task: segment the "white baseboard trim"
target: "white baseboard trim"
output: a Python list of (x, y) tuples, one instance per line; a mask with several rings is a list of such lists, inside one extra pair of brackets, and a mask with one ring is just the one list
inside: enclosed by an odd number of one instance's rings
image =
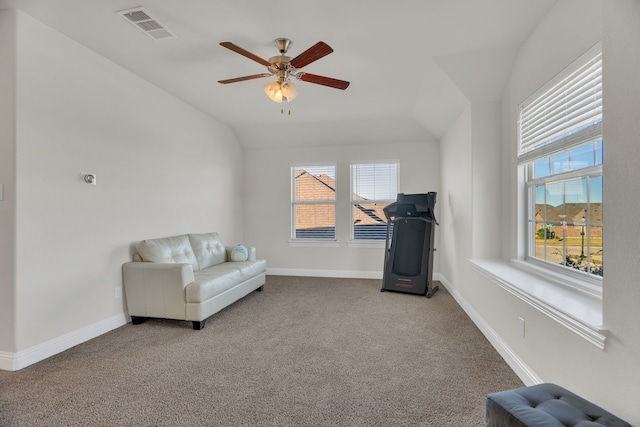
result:
[(274, 268), (267, 268), (267, 275), (293, 276), (306, 277), (350, 278), (367, 279), (382, 279), (383, 271), (367, 271), (345, 270), (328, 270), (306, 269)]
[(94, 338), (126, 324), (130, 321), (130, 317), (125, 313), (121, 313), (111, 317), (63, 335), (53, 339), (16, 353), (0, 352), (0, 370), (15, 371), (19, 370)]
[[(383, 279), (383, 271), (367, 271), (345, 270), (323, 270), (301, 269), (279, 268), (267, 268), (267, 275), (293, 276), (304, 277), (316, 277), (339, 278), (375, 279)], [(440, 280), (440, 274), (436, 272), (433, 276), (433, 280)]]
[(543, 383), (543, 381), (508, 345), (484, 319), (466, 300), (448, 280), (444, 276), (440, 275), (440, 281), (487, 339), (516, 374), (523, 382), (527, 386)]

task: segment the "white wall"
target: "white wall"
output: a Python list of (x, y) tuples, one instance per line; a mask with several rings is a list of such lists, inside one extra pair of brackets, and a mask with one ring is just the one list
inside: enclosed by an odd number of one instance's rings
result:
[(472, 257), (492, 258), (499, 257), (501, 252), (501, 241), (499, 236), (504, 228), (501, 212), (496, 210), (502, 199), (500, 190), (501, 174), (501, 163), (500, 106), (498, 102), (472, 103), (472, 115), (471, 119), (472, 131), (472, 161), (471, 166), (472, 172), (472, 201), (473, 205), (472, 228)]
[[(16, 236), (15, 319), (12, 325), (15, 335), (15, 348), (2, 341), (0, 351), (22, 355), (55, 344), (80, 330), (125, 315), (124, 300), (114, 298), (115, 288), (122, 286), (121, 265), (131, 259), (131, 245), (143, 239), (193, 232), (219, 231), (225, 242), (242, 242), (242, 150), (230, 129), (154, 86), (26, 15), (17, 13), (17, 68), (16, 203), (17, 215)], [(97, 173), (97, 186), (79, 183), (82, 172)]]
[(501, 217), (501, 211), (495, 207), (501, 204), (500, 177), (501, 166), (500, 125), (500, 106), (498, 102), (470, 103), (441, 141), (441, 173), (442, 179), (441, 210), (442, 214), (441, 231), (443, 236), (440, 265), (442, 275), (453, 283), (464, 286), (463, 273), (466, 268), (466, 260), (472, 257), (499, 257), (501, 248), (501, 233), (504, 228)]
[(632, 423), (640, 426), (640, 321), (637, 316), (640, 305), (640, 287), (638, 283), (638, 260), (640, 236), (640, 227), (636, 226), (640, 203), (640, 170), (637, 163), (640, 158), (640, 78), (640, 2), (636, 0), (617, 0), (613, 2), (605, 1), (603, 17), (604, 119), (604, 181), (606, 190), (605, 213), (605, 235), (604, 318), (605, 326), (610, 332), (607, 353), (599, 356), (605, 360), (602, 371), (604, 389), (598, 392), (599, 398), (611, 400), (621, 397), (622, 401), (616, 404)]
[[(478, 170), (479, 163), (475, 162), (482, 138), (478, 139), (473, 117), (481, 107), (473, 104), (442, 141), (442, 189), (454, 192), (458, 182), (473, 177), (473, 208), (466, 212), (457, 209), (443, 212), (442, 222), (471, 223), (473, 239), (481, 237), (474, 229), (481, 225), (473, 219), (474, 215), (494, 216), (504, 224), (498, 237), (502, 248), (498, 253), (507, 259), (518, 257), (518, 248), (516, 243), (517, 213), (516, 171), (515, 167), (516, 109), (520, 102), (602, 38), (604, 63), (605, 182), (607, 195), (605, 203), (605, 228), (604, 322), (609, 331), (605, 351), (601, 350), (470, 269), (466, 260), (469, 255), (487, 257), (493, 254), (477, 254), (478, 242), (464, 241), (444, 227), (442, 238), (443, 258), (441, 262), (443, 279), (486, 334), (511, 353), (514, 368), (525, 379), (555, 382), (591, 400), (635, 425), (640, 424), (638, 405), (640, 398), (640, 323), (637, 318), (637, 308), (640, 304), (640, 289), (635, 278), (640, 231), (632, 225), (640, 209), (640, 199), (635, 195), (640, 176), (635, 165), (639, 152), (637, 137), (640, 132), (638, 103), (640, 88), (637, 77), (640, 71), (640, 3), (636, 0), (561, 0), (520, 48), (503, 95), (501, 113), (502, 128), (500, 185), (490, 169)], [(462, 162), (474, 168), (472, 174), (459, 167), (462, 176), (453, 176), (449, 168), (460, 154), (453, 149), (447, 149), (446, 144), (472, 148), (473, 160), (462, 154)], [(477, 190), (486, 186), (499, 189), (494, 208), (477, 204)], [(518, 316), (526, 320), (525, 338), (518, 333)], [(471, 137), (465, 130), (471, 125)], [(462, 219), (454, 215), (460, 212)]]
[(15, 348), (14, 313), (14, 306), (15, 238), (14, 234), (15, 226), (15, 95), (16, 61), (15, 13), (11, 11), (0, 11), (0, 163), (0, 191), (2, 195), (0, 202), (0, 351), (13, 352)]
[(469, 104), (441, 141), (442, 211), (441, 225), (442, 231), (440, 269), (443, 280), (471, 301), (482, 298), (483, 291), (475, 279), (468, 280), (472, 273), (467, 260), (473, 257), (498, 257), (500, 253), (500, 235), (504, 229), (501, 219), (501, 211), (495, 207), (500, 206), (502, 195), (499, 188), (501, 166), (500, 157), (499, 104), (495, 102)]
[(441, 276), (447, 278), (450, 282), (462, 286), (464, 282), (461, 268), (465, 262), (472, 254), (471, 240), (472, 232), (472, 214), (473, 201), (472, 190), (473, 186), (472, 165), (472, 136), (471, 109), (469, 105), (441, 141), (441, 209), (440, 226), (441, 230), (440, 267)]
[[(268, 271), (280, 274), (327, 275), (342, 277), (382, 277), (384, 254), (384, 245), (374, 248), (358, 248), (346, 246), (349, 239), (350, 200), (349, 161), (391, 159), (400, 159), (400, 193), (422, 193), (439, 190), (439, 149), (437, 141), (416, 143), (329, 146), (325, 147), (287, 147), (272, 149), (254, 149), (245, 151), (245, 237), (250, 244), (258, 248), (259, 254), (267, 259)], [(290, 247), (288, 243), (291, 234), (290, 189), (290, 163), (323, 161), (338, 162), (337, 179), (337, 237), (340, 247)], [(434, 259), (434, 273), (438, 271), (438, 255)], [(436, 215), (439, 211), (439, 198), (436, 203)], [(436, 226), (436, 240), (441, 231)]]

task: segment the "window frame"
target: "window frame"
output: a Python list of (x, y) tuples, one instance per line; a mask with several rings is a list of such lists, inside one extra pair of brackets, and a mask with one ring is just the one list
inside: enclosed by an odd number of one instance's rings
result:
[[(535, 226), (536, 222), (535, 217), (535, 187), (542, 184), (548, 184), (559, 183), (578, 178), (584, 178), (603, 177), (602, 170), (602, 164), (591, 167), (549, 176), (527, 180), (525, 184), (527, 197), (527, 212), (526, 223), (527, 231), (525, 235), (526, 241), (526, 251), (524, 260), (541, 269), (548, 269), (561, 277), (566, 276), (572, 283), (576, 283), (587, 291), (599, 293), (603, 282), (603, 278), (594, 274), (578, 270), (573, 268), (547, 261), (531, 255), (536, 252)], [(603, 224), (595, 223), (587, 221), (585, 225), (603, 226)], [(527, 171), (527, 176), (531, 174), (530, 167), (532, 162), (526, 165)], [(572, 223), (570, 224), (565, 225), (576, 225)]]
[[(539, 101), (546, 93), (550, 92), (561, 82), (592, 61), (601, 61), (602, 50), (601, 43), (598, 43), (536, 91), (518, 106), (517, 139), (517, 164), (519, 175), (523, 180), (517, 186), (524, 202), (519, 209), (519, 217), (524, 225), (523, 234), (518, 233), (519, 245), (523, 250), (520, 259), (530, 267), (560, 283), (596, 296), (601, 296), (603, 277), (589, 272), (584, 272), (562, 264), (558, 264), (536, 257), (536, 197), (535, 190), (537, 185), (565, 182), (574, 179), (600, 177), (604, 180), (602, 163), (568, 171), (562, 171), (534, 178), (534, 162), (584, 146), (601, 140), (601, 147), (604, 152), (601, 105), (602, 94), (600, 88), (599, 97), (594, 97), (599, 103), (600, 117), (598, 122), (597, 105), (594, 101), (596, 122), (570, 129), (563, 134), (538, 141), (535, 147), (529, 143), (523, 144), (521, 112), (530, 105)], [(595, 87), (602, 78), (602, 67), (593, 79)], [(589, 225), (601, 226), (604, 233), (604, 219), (602, 224), (590, 222)], [(585, 205), (588, 210), (591, 202), (588, 197)], [(566, 225), (575, 226), (573, 222), (562, 222)], [(563, 254), (567, 243), (563, 243)]]
[(364, 160), (350, 161), (349, 167), (350, 181), (350, 194), (349, 213), (350, 235), (349, 246), (370, 246), (377, 247), (385, 244), (386, 238), (386, 218), (382, 218), (385, 222), (385, 233), (382, 238), (374, 239), (356, 239), (354, 210), (356, 204), (362, 204), (363, 199), (354, 199), (355, 191), (354, 166), (363, 165), (395, 165), (395, 190), (393, 198), (386, 199), (365, 199), (368, 204), (377, 204), (385, 206), (396, 201), (397, 193), (400, 193), (400, 159), (384, 159), (382, 160)]
[[(338, 181), (337, 171), (338, 167), (337, 162), (308, 162), (290, 163), (290, 201), (291, 205), (290, 212), (291, 217), (290, 226), (290, 245), (299, 246), (337, 246), (337, 203)], [(333, 210), (334, 236), (325, 238), (317, 237), (296, 237), (296, 207), (304, 205), (333, 205)], [(333, 168), (334, 177), (334, 199), (310, 200), (297, 200), (295, 191), (296, 187), (296, 170), (310, 168)]]

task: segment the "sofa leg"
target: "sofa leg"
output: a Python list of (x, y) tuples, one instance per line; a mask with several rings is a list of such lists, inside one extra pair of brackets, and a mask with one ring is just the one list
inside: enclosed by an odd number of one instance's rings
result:
[(147, 319), (144, 317), (135, 316), (131, 316), (132, 324), (134, 325), (138, 325), (144, 323)]
[(264, 285), (261, 286), (255, 290), (258, 292), (262, 292), (264, 287)]
[(199, 321), (192, 321), (194, 331), (195, 330), (199, 330), (203, 329), (205, 325), (206, 319), (205, 320)]

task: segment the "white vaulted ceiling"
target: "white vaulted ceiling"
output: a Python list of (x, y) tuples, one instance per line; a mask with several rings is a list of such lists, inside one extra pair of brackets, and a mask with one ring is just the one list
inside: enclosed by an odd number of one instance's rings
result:
[[(295, 1), (263, 0), (0, 0), (0, 8), (19, 9), (233, 128), (243, 146), (248, 147), (294, 144), (326, 144), (417, 141), (440, 138), (468, 103), (498, 100), (517, 49), (554, 4), (555, 0), (352, 0)], [(303, 68), (306, 72), (351, 81), (350, 87), (344, 91), (295, 80), (300, 94), (291, 104), (275, 104), (263, 93), (263, 84), (275, 78), (265, 78), (224, 85), (217, 80), (266, 72), (265, 67), (218, 45), (223, 41), (229, 41), (267, 60), (278, 53), (272, 40), (284, 36), (294, 42), (287, 55), (294, 57), (320, 40), (334, 48), (333, 53)], [(156, 42), (128, 23), (115, 12), (141, 6), (178, 37)]]

